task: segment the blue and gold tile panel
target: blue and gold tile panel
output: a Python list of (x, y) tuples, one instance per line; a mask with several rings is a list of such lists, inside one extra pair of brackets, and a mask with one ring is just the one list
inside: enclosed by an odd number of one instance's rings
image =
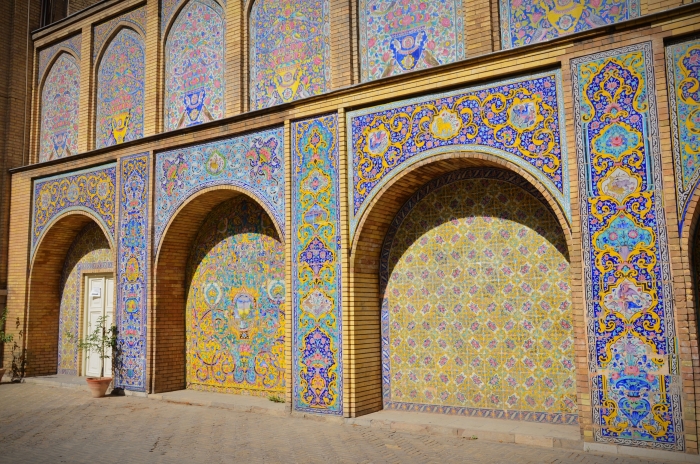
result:
[(502, 45), (504, 49), (513, 48), (552, 39), (570, 34), (613, 24), (640, 16), (640, 0), (552, 0), (548, 1), (532, 0), (500, 0), (500, 9)]
[(673, 300), (665, 211), (663, 205), (661, 156), (654, 83), (653, 50), (650, 41), (579, 58), (571, 61), (580, 188), (581, 220), (589, 361), (593, 415), (594, 439), (599, 442), (680, 451), (685, 449), (681, 404), (681, 383), (677, 335), (675, 331)]
[(146, 391), (147, 306), (149, 262), (148, 250), (149, 226), (149, 175), (150, 165), (148, 152), (120, 159), (120, 196), (119, 231), (117, 245), (117, 288), (116, 321), (118, 333), (118, 346), (121, 356), (114, 385), (128, 390)]
[(337, 115), (333, 114), (292, 124), (292, 262), (292, 401), (294, 410), (320, 414), (343, 415), (342, 315), (341, 266), (340, 182)]
[(666, 68), (668, 84), (668, 91), (670, 103), (669, 108), (673, 141), (673, 154), (674, 162), (679, 234), (681, 235), (690, 200), (700, 181), (700, 38), (666, 46)]
[(517, 165), (535, 177), (550, 192), (570, 220), (570, 202), (560, 70), (547, 72), (446, 93), (419, 98), (348, 113), (348, 171), (351, 238), (355, 233), (359, 222), (375, 195), (392, 179), (411, 165), (435, 155), (461, 151), (475, 151), (497, 156)]
[(101, 223), (111, 242), (114, 244), (115, 219), (116, 177), (116, 166), (114, 163), (60, 175), (35, 181), (33, 186), (31, 254), (33, 256), (40, 239), (59, 215), (69, 211), (85, 211), (90, 213), (93, 218)]

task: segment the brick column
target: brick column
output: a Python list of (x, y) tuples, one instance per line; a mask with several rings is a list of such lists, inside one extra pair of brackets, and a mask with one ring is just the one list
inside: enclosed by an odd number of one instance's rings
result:
[(331, 81), (328, 85), (327, 91), (349, 86), (356, 82), (355, 68), (358, 60), (357, 49), (353, 41), (354, 30), (353, 26), (356, 9), (354, 0), (329, 0), (330, 12), (330, 33), (331, 63), (325, 64), (331, 66)]
[(145, 137), (159, 133), (162, 129), (162, 102), (163, 80), (163, 57), (160, 34), (160, 13), (158, 0), (148, 0), (146, 7), (147, 11), (147, 19), (145, 49), (145, 62), (144, 131)]
[(247, 43), (244, 39), (244, 21), (245, 16), (244, 11), (245, 6), (243, 0), (239, 0), (233, 1), (229, 0), (226, 5), (225, 17), (226, 31), (225, 59), (226, 67), (225, 71), (226, 83), (226, 90), (225, 94), (226, 106), (226, 116), (233, 116), (244, 112), (244, 95), (245, 83), (247, 76), (243, 71), (245, 59), (247, 55)]
[(79, 115), (78, 142), (78, 152), (81, 153), (91, 150), (94, 145), (94, 110), (93, 106), (94, 102), (92, 80), (92, 28), (90, 24), (85, 24), (82, 29), (81, 41), (80, 80)]

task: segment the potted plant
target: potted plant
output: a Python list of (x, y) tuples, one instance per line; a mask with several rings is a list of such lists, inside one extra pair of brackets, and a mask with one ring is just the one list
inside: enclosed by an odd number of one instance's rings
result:
[[(5, 324), (8, 312), (6, 307), (0, 316), (0, 344), (4, 345), (13, 342), (14, 338), (13, 334), (5, 334)], [(6, 368), (0, 368), (0, 383), (6, 371)]]
[[(78, 341), (78, 349), (87, 353), (93, 353), (99, 356), (100, 360), (100, 377), (89, 377), (86, 379), (92, 395), (95, 398), (104, 397), (107, 390), (113, 379), (112, 375), (106, 378), (104, 370), (105, 360), (117, 355), (116, 343), (117, 341), (117, 330), (116, 326), (105, 327), (106, 319), (103, 315), (98, 320), (93, 332), (88, 335), (84, 338)], [(73, 335), (66, 333), (68, 339), (74, 339)], [(116, 365), (116, 360), (113, 364), (113, 370)]]

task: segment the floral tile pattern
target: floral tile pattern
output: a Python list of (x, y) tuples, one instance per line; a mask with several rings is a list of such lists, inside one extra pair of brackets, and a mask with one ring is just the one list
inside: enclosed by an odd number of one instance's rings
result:
[(186, 314), (187, 353), (186, 358), (187, 387), (200, 390), (265, 395), (272, 393), (285, 394), (285, 318), (285, 254), (284, 243), (280, 242), (275, 227), (266, 212), (251, 199), (239, 196), (214, 208), (205, 220), (196, 237), (187, 270), (189, 285)]
[(253, 3), (250, 14), (251, 110), (260, 109), (324, 93), (329, 89), (331, 76), (330, 57), (330, 9), (328, 0), (258, 0)]
[(359, 17), (361, 76), (362, 81), (369, 81), (410, 71), (424, 69), (458, 61), (464, 58), (464, 34), (462, 0), (404, 0), (399, 2), (395, 0), (360, 0), (358, 7)]
[(398, 214), (387, 235), (382, 254), (382, 346), (385, 407), (390, 409), (439, 411), (444, 413), (574, 424), (577, 419), (574, 361), (574, 338), (566, 242), (560, 225), (534, 188), (514, 174), (506, 171), (480, 169), (454, 172), (422, 187)]
[(593, 413), (594, 439), (599, 442), (680, 451), (685, 448), (681, 407), (681, 371), (674, 317), (672, 282), (665, 214), (663, 204), (661, 154), (654, 84), (653, 50), (650, 41), (571, 60), (581, 201), (583, 256), (587, 311), (587, 330)]

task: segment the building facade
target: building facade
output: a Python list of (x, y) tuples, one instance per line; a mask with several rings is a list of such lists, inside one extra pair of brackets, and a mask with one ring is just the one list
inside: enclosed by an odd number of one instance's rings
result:
[[(223, 393), (284, 396), (293, 411), (353, 418), (385, 408), (579, 426), (584, 442), (698, 455), (696, 400), (700, 400), (700, 366), (697, 343), (697, 289), (700, 246), (697, 232), (700, 167), (700, 5), (676, 0), (438, 0), (144, 0), (102, 0), (32, 32), (26, 59), (25, 122), (7, 122), (26, 132), (26, 143), (10, 148), (3, 216), (8, 325), (27, 354), (27, 375), (85, 375), (88, 362), (79, 355), (74, 340), (90, 327), (89, 306), (99, 299), (117, 326), (121, 357), (114, 385), (132, 391), (158, 393), (189, 388)], [(12, 363), (12, 350), (5, 346), (3, 364)]]

